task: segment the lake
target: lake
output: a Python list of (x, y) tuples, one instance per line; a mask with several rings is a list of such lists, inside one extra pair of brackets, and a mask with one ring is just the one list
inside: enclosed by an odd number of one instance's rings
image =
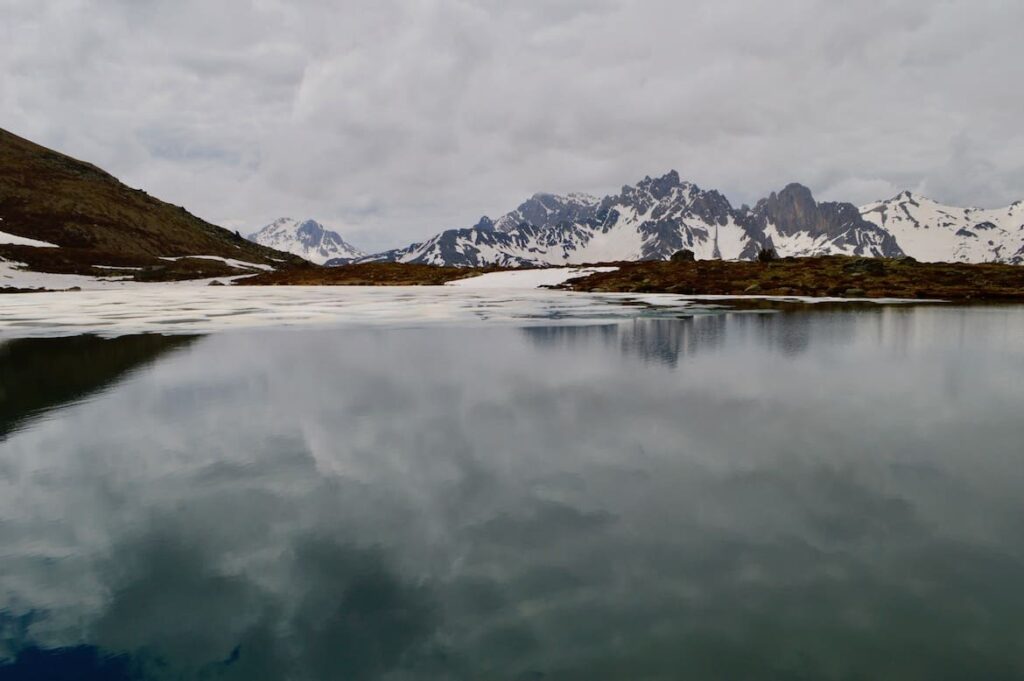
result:
[(707, 308), (691, 315), (609, 303), (568, 314), (545, 307), (492, 322), (483, 314), (436, 322), (323, 325), (285, 329), (241, 328), (208, 334), (187, 324), (180, 335), (87, 335), (87, 320), (62, 337), (6, 338), (0, 350), (0, 679), (994, 679), (1024, 677), (1024, 315), (1022, 307), (854, 307), (739, 313)]

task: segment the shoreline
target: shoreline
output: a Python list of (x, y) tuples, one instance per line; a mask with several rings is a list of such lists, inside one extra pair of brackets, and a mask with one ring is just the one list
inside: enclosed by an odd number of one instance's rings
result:
[(593, 293), (672, 294), (697, 300), (793, 302), (800, 303), (921, 303), (1024, 302), (1024, 266), (996, 264), (922, 263), (909, 259), (881, 259), (840, 256), (819, 256), (806, 258), (783, 258), (765, 262), (704, 260), (679, 262), (665, 261), (617, 262), (542, 268), (463, 268), (401, 263), (368, 263), (330, 267), (315, 266), (289, 267), (273, 271), (239, 274), (236, 269), (231, 275), (158, 282), (39, 273), (20, 270), (32, 279), (10, 281), (11, 286), (0, 286), (0, 294), (66, 292), (109, 288), (143, 290), (160, 285), (189, 286), (337, 286), (370, 287), (413, 286), (421, 287), (450, 286), (481, 292), (491, 291), (545, 289)]

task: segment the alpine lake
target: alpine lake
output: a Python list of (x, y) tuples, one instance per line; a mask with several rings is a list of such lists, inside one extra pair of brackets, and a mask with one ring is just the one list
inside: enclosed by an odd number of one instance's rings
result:
[[(0, 345), (0, 680), (79, 679), (327, 680), (332, 679), (1024, 679), (1024, 306), (882, 305), (787, 305), (747, 311), (708, 301), (672, 306), (559, 292), (534, 293), (524, 309), (513, 296), (463, 295), (457, 315), (406, 290), (351, 294), (394, 305), (392, 316), (332, 318), (321, 307), (344, 289), (327, 292), (197, 292), (212, 302), (141, 322), (129, 312), (90, 318), (88, 294), (28, 294), (5, 304)], [(278, 296), (289, 305), (259, 310), (253, 296)], [(313, 307), (317, 323), (302, 324), (301, 313)], [(245, 325), (245, 315), (264, 315), (262, 325)]]

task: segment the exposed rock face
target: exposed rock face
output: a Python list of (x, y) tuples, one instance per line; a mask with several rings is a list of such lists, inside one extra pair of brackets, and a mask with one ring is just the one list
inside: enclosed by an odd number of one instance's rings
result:
[(515, 210), (499, 218), (494, 225), (498, 231), (510, 231), (525, 223), (539, 227), (552, 227), (564, 222), (576, 222), (585, 221), (593, 217), (599, 204), (599, 198), (585, 194), (577, 193), (561, 196), (553, 194), (538, 193), (523, 203)]
[[(755, 240), (761, 234), (761, 248), (774, 248), (780, 256), (799, 256), (839, 254), (880, 257), (895, 257), (904, 253), (892, 236), (874, 224), (863, 219), (858, 209), (850, 203), (816, 202), (809, 189), (799, 184), (793, 183), (757, 203), (755, 207), (741, 216), (740, 220)], [(744, 257), (753, 255), (749, 251)]]
[(624, 186), (619, 193), (599, 200), (583, 195), (560, 196), (539, 193), (496, 221), (484, 217), (474, 228), (448, 230), (424, 242), (365, 258), (361, 261), (391, 261), (460, 266), (540, 266), (628, 260), (664, 260), (681, 250), (691, 250), (698, 259), (754, 259), (762, 249), (774, 249), (781, 256), (823, 254), (894, 256), (903, 253), (893, 239), (877, 226), (863, 219), (853, 204), (815, 202), (809, 190), (799, 185), (791, 185), (758, 203), (754, 208), (734, 209), (723, 194), (683, 181), (675, 170), (658, 178), (646, 177), (634, 186)]

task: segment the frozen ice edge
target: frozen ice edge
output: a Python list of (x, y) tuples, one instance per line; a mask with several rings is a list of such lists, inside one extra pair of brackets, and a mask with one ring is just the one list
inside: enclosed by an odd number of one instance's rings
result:
[(585, 293), (539, 289), (466, 289), (444, 286), (381, 287), (315, 286), (259, 287), (214, 287), (165, 284), (141, 284), (110, 289), (0, 295), (0, 340), (18, 337), (63, 336), (91, 333), (109, 337), (136, 333), (199, 334), (245, 329), (341, 326), (401, 326), (501, 324), (600, 324), (646, 316), (671, 317), (729, 313), (764, 313), (726, 308), (716, 304), (733, 300), (762, 299), (784, 302), (835, 302), (918, 303), (914, 300), (809, 298), (788, 296), (691, 296), (672, 294)]

